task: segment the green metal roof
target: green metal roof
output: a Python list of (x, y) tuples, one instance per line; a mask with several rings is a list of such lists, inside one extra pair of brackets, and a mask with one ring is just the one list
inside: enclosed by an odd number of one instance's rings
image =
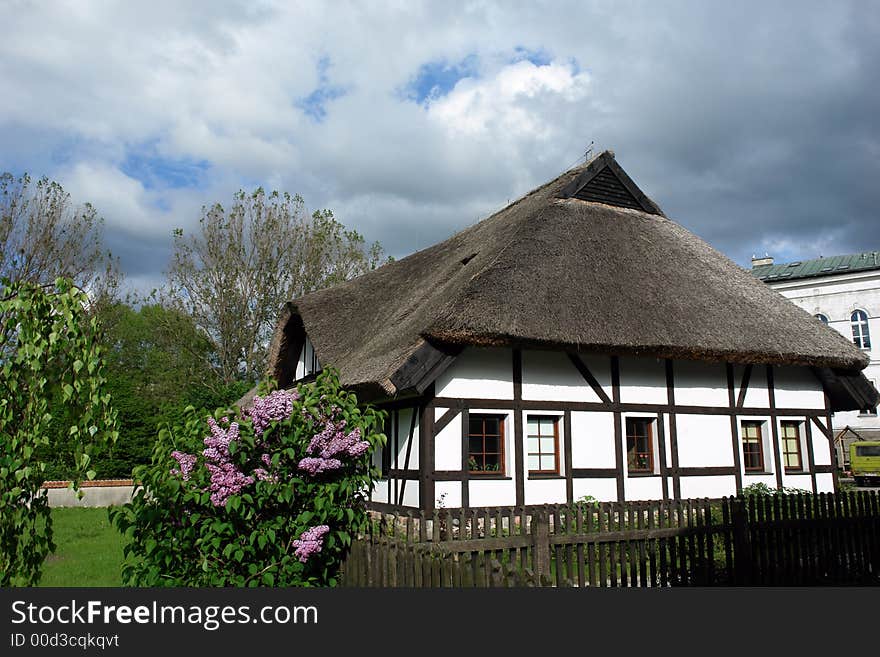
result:
[(754, 276), (768, 283), (849, 273), (854, 272), (880, 269), (880, 252), (875, 251), (856, 254), (826, 257), (816, 259), (779, 264), (753, 266), (751, 272)]

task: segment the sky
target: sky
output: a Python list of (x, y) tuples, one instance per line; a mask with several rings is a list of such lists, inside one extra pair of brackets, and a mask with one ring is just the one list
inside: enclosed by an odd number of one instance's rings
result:
[(173, 228), (197, 229), (201, 206), (229, 202), (236, 190), (271, 189), (301, 194), (310, 209), (330, 208), (338, 219), (399, 258), (451, 236), (583, 160), (586, 150), (613, 149), (622, 167), (667, 214), (746, 268), (752, 255), (772, 254), (778, 262), (879, 249), (880, 237), (880, 7), (874, 2), (587, 2), (341, 2), (117, 2), (0, 0), (0, 171), (49, 177), (61, 183), (76, 202), (91, 202), (105, 219), (105, 243), (120, 259), (130, 289), (145, 290), (161, 285), (170, 259)]

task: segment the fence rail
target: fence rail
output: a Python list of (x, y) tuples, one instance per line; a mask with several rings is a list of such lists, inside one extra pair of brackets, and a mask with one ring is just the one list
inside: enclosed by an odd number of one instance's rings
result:
[(809, 585), (880, 584), (880, 506), (876, 492), (861, 492), (833, 494), (803, 494), (645, 502), (450, 509), (441, 509), (428, 514), (416, 511), (402, 513), (374, 512), (370, 531), (355, 543), (344, 567), (344, 583), (355, 586), (469, 586), (662, 587), (692, 585)]

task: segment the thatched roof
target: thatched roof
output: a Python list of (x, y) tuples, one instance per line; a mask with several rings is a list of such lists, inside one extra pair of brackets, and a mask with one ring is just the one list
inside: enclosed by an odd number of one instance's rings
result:
[(270, 354), (270, 370), (283, 386), (290, 383), (305, 330), (322, 364), (339, 369), (343, 383), (386, 396), (409, 392), (435, 377), (464, 345), (518, 346), (739, 363), (792, 364), (857, 371), (867, 366), (868, 358), (845, 339), (784, 298), (660, 211), (619, 168), (612, 152), (603, 153), (588, 164), (572, 169), (479, 223), (435, 245), (352, 280), (289, 302), (282, 312)]

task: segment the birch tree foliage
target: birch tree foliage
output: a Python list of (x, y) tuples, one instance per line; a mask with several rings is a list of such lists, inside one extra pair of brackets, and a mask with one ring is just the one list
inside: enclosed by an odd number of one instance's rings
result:
[[(14, 283), (0, 279), (0, 586), (34, 585), (39, 581), (43, 560), (54, 549), (51, 520), (45, 492), (40, 488), (45, 479), (45, 462), (38, 456), (42, 448), (51, 448), (53, 441), (64, 442), (63, 449), (71, 449), (74, 463), (73, 484), (76, 488), (82, 478), (92, 479), (96, 473), (90, 468), (92, 457), (100, 447), (117, 439), (116, 418), (105, 384), (97, 318), (86, 318), (86, 296), (66, 279), (58, 279), (52, 288), (21, 281)], [(57, 414), (66, 418), (63, 432), (50, 430)]]
[(257, 381), (264, 373), (267, 347), (282, 303), (312, 291), (338, 283), (373, 269), (382, 261), (383, 249), (378, 242), (368, 245), (361, 234), (342, 225), (328, 209), (308, 213), (301, 197), (275, 191), (268, 193), (259, 187), (254, 193), (237, 192), (229, 209), (218, 204), (203, 208), (198, 229), (190, 235), (178, 228), (174, 233), (174, 251), (169, 271), (165, 302), (189, 315), (212, 342), (213, 371), (224, 382), (240, 379)]

